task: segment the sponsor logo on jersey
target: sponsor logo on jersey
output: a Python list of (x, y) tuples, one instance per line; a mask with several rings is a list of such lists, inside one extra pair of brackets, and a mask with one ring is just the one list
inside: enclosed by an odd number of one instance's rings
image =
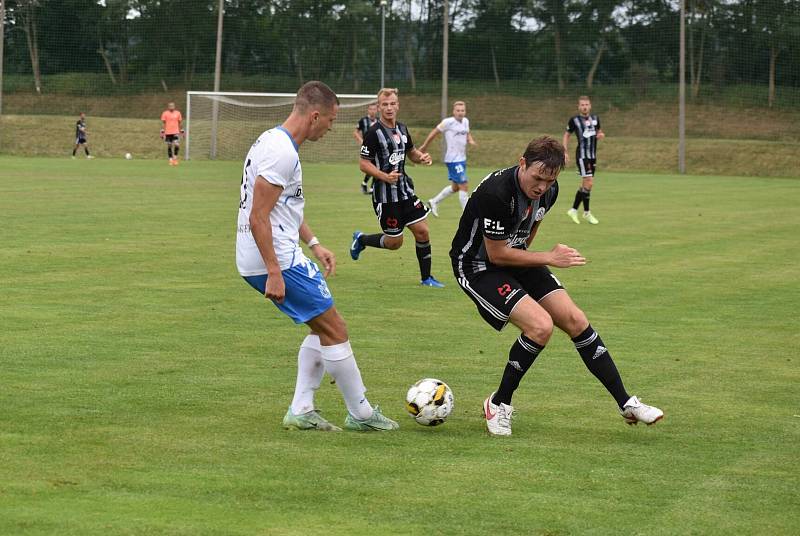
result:
[(505, 229), (499, 221), (495, 221), (488, 218), (484, 218), (483, 222), (485, 231), (490, 233), (499, 234), (504, 233)]
[(539, 207), (536, 213), (535, 217), (535, 221), (541, 221), (543, 218), (545, 214), (546, 210), (544, 207)]
[(367, 146), (366, 145), (362, 145), (360, 152), (361, 155), (366, 156), (370, 156), (369, 150)]
[(293, 196), (293, 197), (298, 198), (303, 198), (303, 193), (302, 186), (298, 186)]
[(399, 152), (395, 152), (390, 155), (389, 159), (389, 163), (394, 166), (394, 165), (398, 165), (399, 163), (404, 161), (405, 155), (404, 153)]

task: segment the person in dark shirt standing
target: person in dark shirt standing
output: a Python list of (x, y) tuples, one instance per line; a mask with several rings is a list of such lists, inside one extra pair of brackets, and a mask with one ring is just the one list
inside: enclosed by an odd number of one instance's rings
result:
[[(377, 103), (373, 102), (367, 105), (367, 115), (361, 118), (358, 122), (353, 134), (359, 145), (362, 145), (368, 131), (378, 120), (377, 115)], [(361, 186), (361, 190), (364, 195), (371, 194), (373, 190), (369, 185), (370, 175), (364, 175)]]
[(382, 229), (382, 233), (367, 235), (358, 230), (354, 232), (350, 252), (352, 259), (357, 260), (366, 247), (382, 248), (395, 250), (403, 246), (403, 229), (407, 226), (414, 236), (422, 285), (439, 288), (444, 286), (431, 275), (431, 246), (426, 218), (429, 210), (416, 196), (412, 179), (405, 171), (406, 158), (416, 163), (431, 165), (432, 161), (430, 155), (419, 150), (414, 145), (406, 125), (397, 121), (399, 103), (397, 90), (393, 88), (382, 88), (377, 95), (380, 118), (368, 131), (361, 148), (360, 170), (374, 178), (372, 199), (374, 210)]
[(581, 177), (581, 185), (576, 193), (573, 206), (567, 213), (574, 223), (579, 224), (578, 211), (579, 205), (583, 203), (584, 210), (583, 217), (588, 223), (597, 225), (599, 221), (591, 212), (589, 206), (591, 193), (596, 166), (596, 158), (597, 141), (603, 139), (605, 135), (601, 128), (599, 117), (591, 113), (591, 102), (588, 96), (580, 96), (578, 102), (579, 114), (569, 119), (562, 141), (565, 149), (565, 161), (568, 161), (568, 145), (571, 133), (576, 133), (577, 141), (575, 159), (578, 172)]
[(75, 143), (72, 153), (72, 158), (75, 159), (78, 148), (82, 146), (84, 150), (87, 159), (93, 159), (94, 157), (90, 155), (87, 139), (88, 134), (86, 124), (85, 113), (81, 111), (78, 121), (76, 122)]
[(566, 268), (585, 265), (586, 260), (577, 250), (559, 243), (549, 251), (528, 251), (542, 220), (555, 203), (558, 195), (557, 177), (565, 164), (564, 147), (555, 139), (543, 137), (531, 141), (516, 166), (496, 171), (488, 175), (473, 192), (462, 215), (450, 252), (454, 273), (461, 288), (473, 301), (483, 319), (499, 332), (509, 321), (522, 332), (513, 345), (498, 388), (484, 400), (483, 409), (489, 434), (500, 436), (511, 435), (512, 397), (522, 378), (550, 339), (554, 325), (569, 335), (586, 366), (614, 397), (622, 416), (628, 424), (644, 423), (653, 424), (664, 416), (662, 410), (644, 404), (636, 397), (628, 394), (606, 346), (548, 266)]

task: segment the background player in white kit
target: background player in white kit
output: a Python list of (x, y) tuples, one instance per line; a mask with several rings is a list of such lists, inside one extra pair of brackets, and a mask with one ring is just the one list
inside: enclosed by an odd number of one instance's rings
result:
[(321, 245), (304, 219), (304, 199), (298, 149), (305, 140), (316, 141), (326, 134), (336, 118), (339, 102), (334, 92), (322, 82), (312, 81), (299, 88), (292, 112), (283, 124), (262, 134), (252, 146), (246, 157), (241, 185), (236, 252), (237, 268), (242, 277), (296, 323), (306, 323), (312, 330), (302, 343), (298, 355), (298, 372), (294, 398), (283, 420), (283, 427), (329, 431), (342, 430), (319, 415), (314, 404), (314, 396), (326, 371), (335, 381), (344, 398), (348, 413), (345, 420), (345, 428), (365, 431), (398, 429), (397, 423), (383, 416), (377, 406), (373, 408), (365, 397), (365, 388), (349, 342), (345, 323), (335, 307), (329, 289), (316, 264), (305, 256), (299, 244), (301, 239), (324, 266), (326, 276), (335, 272), (335, 256)]
[(466, 172), (466, 157), (467, 143), (475, 147), (476, 143), (470, 132), (469, 121), (466, 117), (466, 104), (462, 101), (456, 101), (453, 105), (453, 116), (442, 120), (429, 134), (419, 149), (423, 152), (427, 152), (429, 144), (437, 137), (439, 133), (444, 133), (446, 145), (446, 152), (444, 161), (448, 169), (448, 179), (452, 182), (433, 198), (428, 201), (433, 214), (438, 217), (438, 205), (445, 199), (458, 191), (462, 211), (469, 199), (468, 180)]

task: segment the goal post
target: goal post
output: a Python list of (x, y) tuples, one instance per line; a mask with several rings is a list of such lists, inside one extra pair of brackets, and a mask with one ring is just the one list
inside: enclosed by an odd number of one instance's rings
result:
[[(187, 91), (185, 159), (205, 159), (240, 160), (244, 157), (252, 144), (262, 132), (282, 123), (291, 112), (296, 94), (290, 93), (212, 92)], [(317, 142), (304, 144), (301, 150), (303, 162), (343, 162), (356, 160), (358, 149), (353, 134), (359, 119), (367, 113), (367, 105), (376, 102), (376, 95), (354, 94), (337, 95), (341, 104), (331, 132)]]

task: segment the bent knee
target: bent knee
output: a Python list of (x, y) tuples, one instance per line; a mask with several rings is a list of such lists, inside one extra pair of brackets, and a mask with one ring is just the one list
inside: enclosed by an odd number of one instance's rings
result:
[(547, 343), (552, 334), (554, 325), (551, 317), (547, 312), (543, 311), (538, 314), (530, 316), (522, 327), (523, 332), (526, 337), (538, 343), (543, 345)]
[(384, 235), (383, 247), (386, 249), (394, 250), (398, 249), (402, 246), (403, 242), (403, 235), (395, 236)]

